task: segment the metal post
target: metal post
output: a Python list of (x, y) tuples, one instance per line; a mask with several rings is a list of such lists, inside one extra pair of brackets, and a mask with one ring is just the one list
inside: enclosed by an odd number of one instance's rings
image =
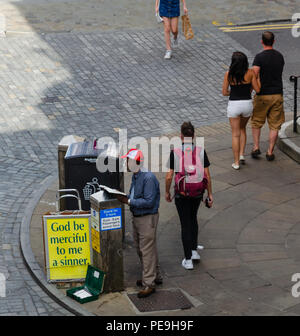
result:
[(290, 79), (291, 82), (294, 82), (294, 117), (293, 128), (293, 132), (297, 133), (297, 118), (298, 120), (297, 113), (297, 96), (298, 84), (298, 80), (299, 76), (291, 76)]

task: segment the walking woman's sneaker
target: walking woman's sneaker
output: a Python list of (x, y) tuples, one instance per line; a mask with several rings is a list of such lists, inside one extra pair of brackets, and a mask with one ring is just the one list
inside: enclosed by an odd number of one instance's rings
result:
[(165, 55), (164, 58), (164, 59), (169, 60), (171, 59), (172, 55), (172, 50), (167, 50)]
[(240, 169), (240, 166), (234, 163), (233, 162), (232, 167), (233, 169), (238, 170)]
[(192, 253), (192, 260), (200, 260), (200, 256), (196, 250), (193, 250)]
[(245, 157), (242, 155), (240, 155), (240, 163), (244, 165), (245, 165)]
[(183, 267), (188, 270), (192, 270), (194, 268), (193, 265), (192, 259), (186, 260), (187, 259), (183, 259), (182, 264)]

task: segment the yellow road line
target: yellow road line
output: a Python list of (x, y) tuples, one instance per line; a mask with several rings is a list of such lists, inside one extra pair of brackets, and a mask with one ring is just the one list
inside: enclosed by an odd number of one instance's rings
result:
[(286, 26), (293, 26), (297, 23), (282, 23), (280, 24), (272, 24), (254, 25), (242, 26), (238, 26), (232, 27), (230, 24), (230, 27), (226, 26), (219, 27), (219, 29), (228, 29), (226, 28), (235, 29), (244, 29), (251, 28), (268, 27), (272, 27), (281, 26), (279, 27)]
[[(236, 29), (228, 28), (221, 31), (225, 32), (240, 32), (255, 31), (259, 31), (264, 30), (267, 28), (265, 27), (260, 27), (262, 28), (245, 29)], [(289, 26), (291, 27), (273, 27), (269, 28), (269, 30), (286, 29), (290, 29), (294, 26)]]

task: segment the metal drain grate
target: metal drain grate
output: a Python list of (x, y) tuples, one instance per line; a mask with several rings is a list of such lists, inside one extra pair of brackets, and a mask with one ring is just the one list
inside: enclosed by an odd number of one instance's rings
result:
[(139, 299), (136, 294), (128, 294), (129, 298), (135, 306), (140, 312), (150, 312), (168, 310), (189, 309), (193, 307), (191, 303), (179, 289), (177, 290), (163, 290), (157, 291), (149, 297)]

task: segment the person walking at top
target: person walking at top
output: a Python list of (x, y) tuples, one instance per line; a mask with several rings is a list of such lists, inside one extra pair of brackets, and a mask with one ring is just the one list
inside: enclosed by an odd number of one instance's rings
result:
[(285, 63), (283, 55), (278, 51), (273, 48), (275, 37), (273, 33), (269, 31), (267, 31), (262, 34), (262, 39), (263, 51), (256, 55), (253, 64), (253, 69), (256, 75), (260, 80), (261, 84), (261, 91), (256, 96), (254, 100), (254, 107), (252, 119), (251, 121), (254, 146), (251, 154), (253, 158), (258, 158), (261, 153), (260, 148), (260, 138), (261, 130), (267, 118), (269, 128), (269, 146), (266, 155), (266, 160), (271, 161), (275, 160), (274, 149), (278, 137), (278, 133), (285, 120), (285, 117), (283, 103), (283, 85), (282, 76)]
[(253, 70), (249, 68), (249, 64), (247, 56), (243, 53), (238, 51), (233, 53), (230, 68), (225, 74), (223, 85), (223, 96), (229, 96), (229, 101), (227, 111), (227, 115), (229, 119), (232, 131), (232, 146), (234, 158), (234, 162), (231, 167), (237, 170), (240, 168), (240, 163), (245, 164), (245, 150), (247, 139), (246, 127), (250, 117), (251, 117), (253, 110), (253, 104), (251, 95), (253, 88), (258, 94), (260, 90), (260, 85)]
[(160, 190), (158, 181), (156, 177), (153, 173), (146, 170), (143, 166), (144, 157), (142, 151), (135, 149), (131, 149), (127, 154), (121, 157), (127, 159), (127, 165), (128, 171), (133, 172), (132, 181), (128, 197), (116, 194), (116, 198), (121, 202), (129, 205), (133, 216), (133, 237), (135, 246), (142, 265), (142, 279), (137, 280), (136, 285), (143, 288), (138, 294), (138, 298), (142, 298), (147, 297), (155, 292), (155, 286), (163, 283), (159, 265), (156, 241), (156, 235), (159, 218)]
[[(166, 52), (164, 58), (167, 60), (171, 59), (172, 55), (171, 36), (171, 31), (173, 35), (173, 47), (177, 48), (178, 44), (178, 25), (180, 14), (180, 0), (156, 0), (155, 7), (155, 12), (161, 16), (163, 20), (164, 25), (164, 29), (166, 48)], [(186, 6), (186, 0), (182, 0), (184, 13), (187, 14), (188, 10)]]
[(172, 202), (170, 188), (175, 174), (175, 203), (178, 213), (181, 225), (181, 236), (185, 257), (182, 261), (182, 266), (188, 270), (193, 270), (193, 261), (200, 261), (200, 256), (197, 251), (198, 245), (198, 226), (197, 215), (199, 207), (206, 189), (208, 193), (207, 206), (212, 207), (213, 203), (212, 186), (209, 168), (210, 164), (206, 152), (203, 148), (196, 146), (195, 141), (195, 135), (194, 126), (189, 122), (184, 122), (181, 127), (181, 138), (182, 144), (180, 148), (176, 148), (171, 151), (169, 159), (169, 171), (166, 175), (165, 182), (165, 198), (167, 202)]

